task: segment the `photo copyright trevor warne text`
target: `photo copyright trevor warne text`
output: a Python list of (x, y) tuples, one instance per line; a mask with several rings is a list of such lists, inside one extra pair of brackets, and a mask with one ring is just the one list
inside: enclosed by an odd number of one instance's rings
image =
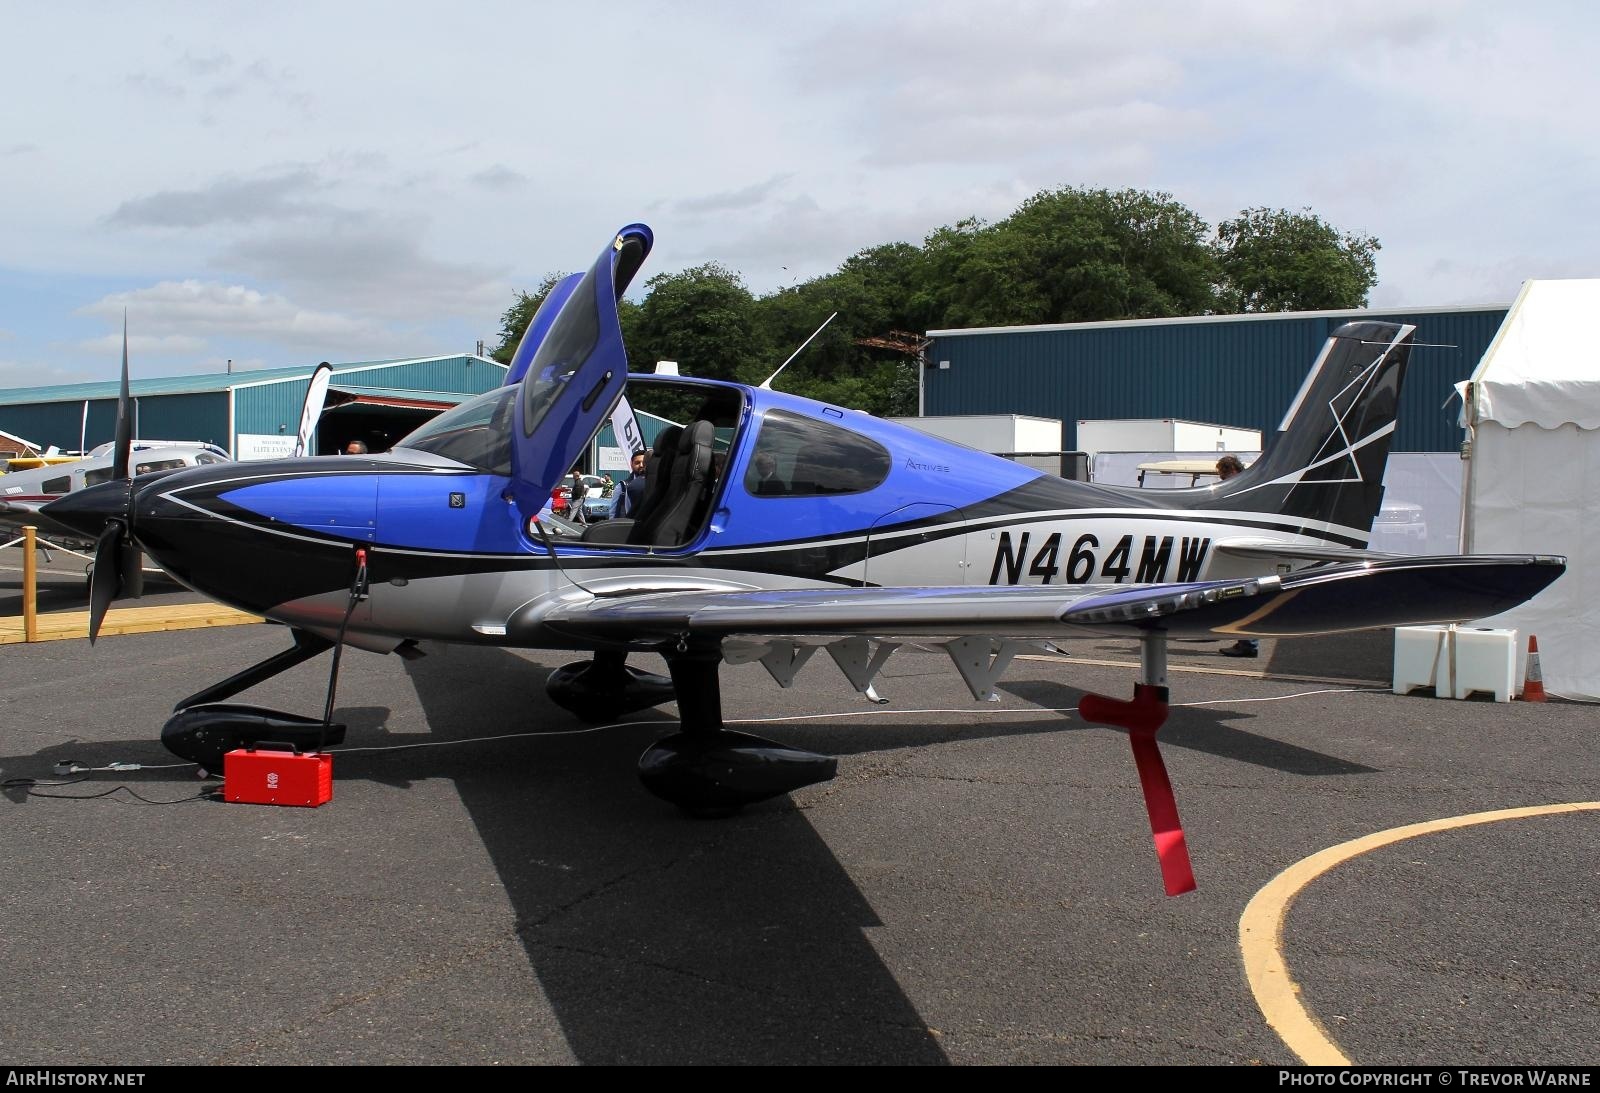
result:
[(1481, 1087), (1572, 1087), (1595, 1088), (1593, 1067), (1530, 1067), (1438, 1068), (1421, 1068), (1279, 1069), (1277, 1085), (1287, 1087), (1427, 1087), (1431, 1088), (1452, 1087), (1476, 1088)]

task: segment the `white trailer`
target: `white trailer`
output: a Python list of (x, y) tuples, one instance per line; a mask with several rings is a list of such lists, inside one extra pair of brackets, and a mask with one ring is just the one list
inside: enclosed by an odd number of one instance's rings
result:
[(1062, 454), (1063, 424), (1061, 420), (1020, 415), (951, 415), (945, 416), (898, 417), (889, 419), (939, 438), (993, 454), (1003, 455), (1045, 473), (1069, 477), (1086, 477), (1087, 464), (1065, 462), (1068, 458)]
[(945, 416), (897, 417), (889, 420), (912, 427), (936, 437), (962, 444), (978, 450), (995, 454), (1060, 452), (1062, 448), (1063, 425), (1062, 420), (1018, 415), (950, 415)]
[(1262, 433), (1257, 430), (1173, 419), (1123, 419), (1119, 420), (1078, 420), (1076, 448), (1088, 454), (1091, 460), (1100, 452), (1258, 452), (1262, 450)]

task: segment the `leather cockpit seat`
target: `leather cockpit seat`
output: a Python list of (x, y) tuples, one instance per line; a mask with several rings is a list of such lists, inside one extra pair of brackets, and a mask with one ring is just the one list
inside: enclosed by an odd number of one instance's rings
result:
[[(651, 546), (674, 546), (685, 542), (695, 527), (695, 515), (701, 512), (709, 490), (715, 429), (709, 421), (699, 420), (682, 429), (671, 463), (671, 469), (653, 506), (641, 506), (642, 515), (636, 520), (627, 538), (629, 544)], [(658, 462), (662, 462), (666, 449), (658, 437)]]
[(658, 434), (654, 448), (647, 455), (644, 492), (636, 511), (628, 517), (605, 521), (587, 528), (581, 537), (584, 542), (619, 544), (639, 542), (633, 536), (634, 528), (642, 521), (651, 517), (668, 489), (676, 461), (676, 447), (684, 431), (682, 426), (674, 425), (666, 427)]

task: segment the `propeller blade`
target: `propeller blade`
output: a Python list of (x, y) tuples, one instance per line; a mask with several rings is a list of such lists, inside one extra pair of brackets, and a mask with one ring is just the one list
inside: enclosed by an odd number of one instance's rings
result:
[(117, 480), (128, 479), (132, 437), (131, 404), (129, 389), (129, 368), (126, 311), (124, 321), (121, 378), (115, 433), (114, 461), (112, 478)]
[(110, 605), (118, 596), (121, 590), (121, 566), (122, 542), (125, 532), (124, 524), (118, 520), (109, 520), (96, 543), (94, 568), (91, 575), (89, 637), (93, 645)]

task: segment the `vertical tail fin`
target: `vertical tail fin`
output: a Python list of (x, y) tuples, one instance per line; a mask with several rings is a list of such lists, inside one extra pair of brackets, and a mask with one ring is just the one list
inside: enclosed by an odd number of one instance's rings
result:
[(1368, 534), (1381, 504), (1383, 475), (1396, 422), (1399, 398), (1415, 326), (1384, 322), (1356, 322), (1343, 325), (1330, 336), (1265, 455), (1244, 472), (1218, 486), (1218, 494), (1233, 510), (1266, 511), (1334, 524)]

